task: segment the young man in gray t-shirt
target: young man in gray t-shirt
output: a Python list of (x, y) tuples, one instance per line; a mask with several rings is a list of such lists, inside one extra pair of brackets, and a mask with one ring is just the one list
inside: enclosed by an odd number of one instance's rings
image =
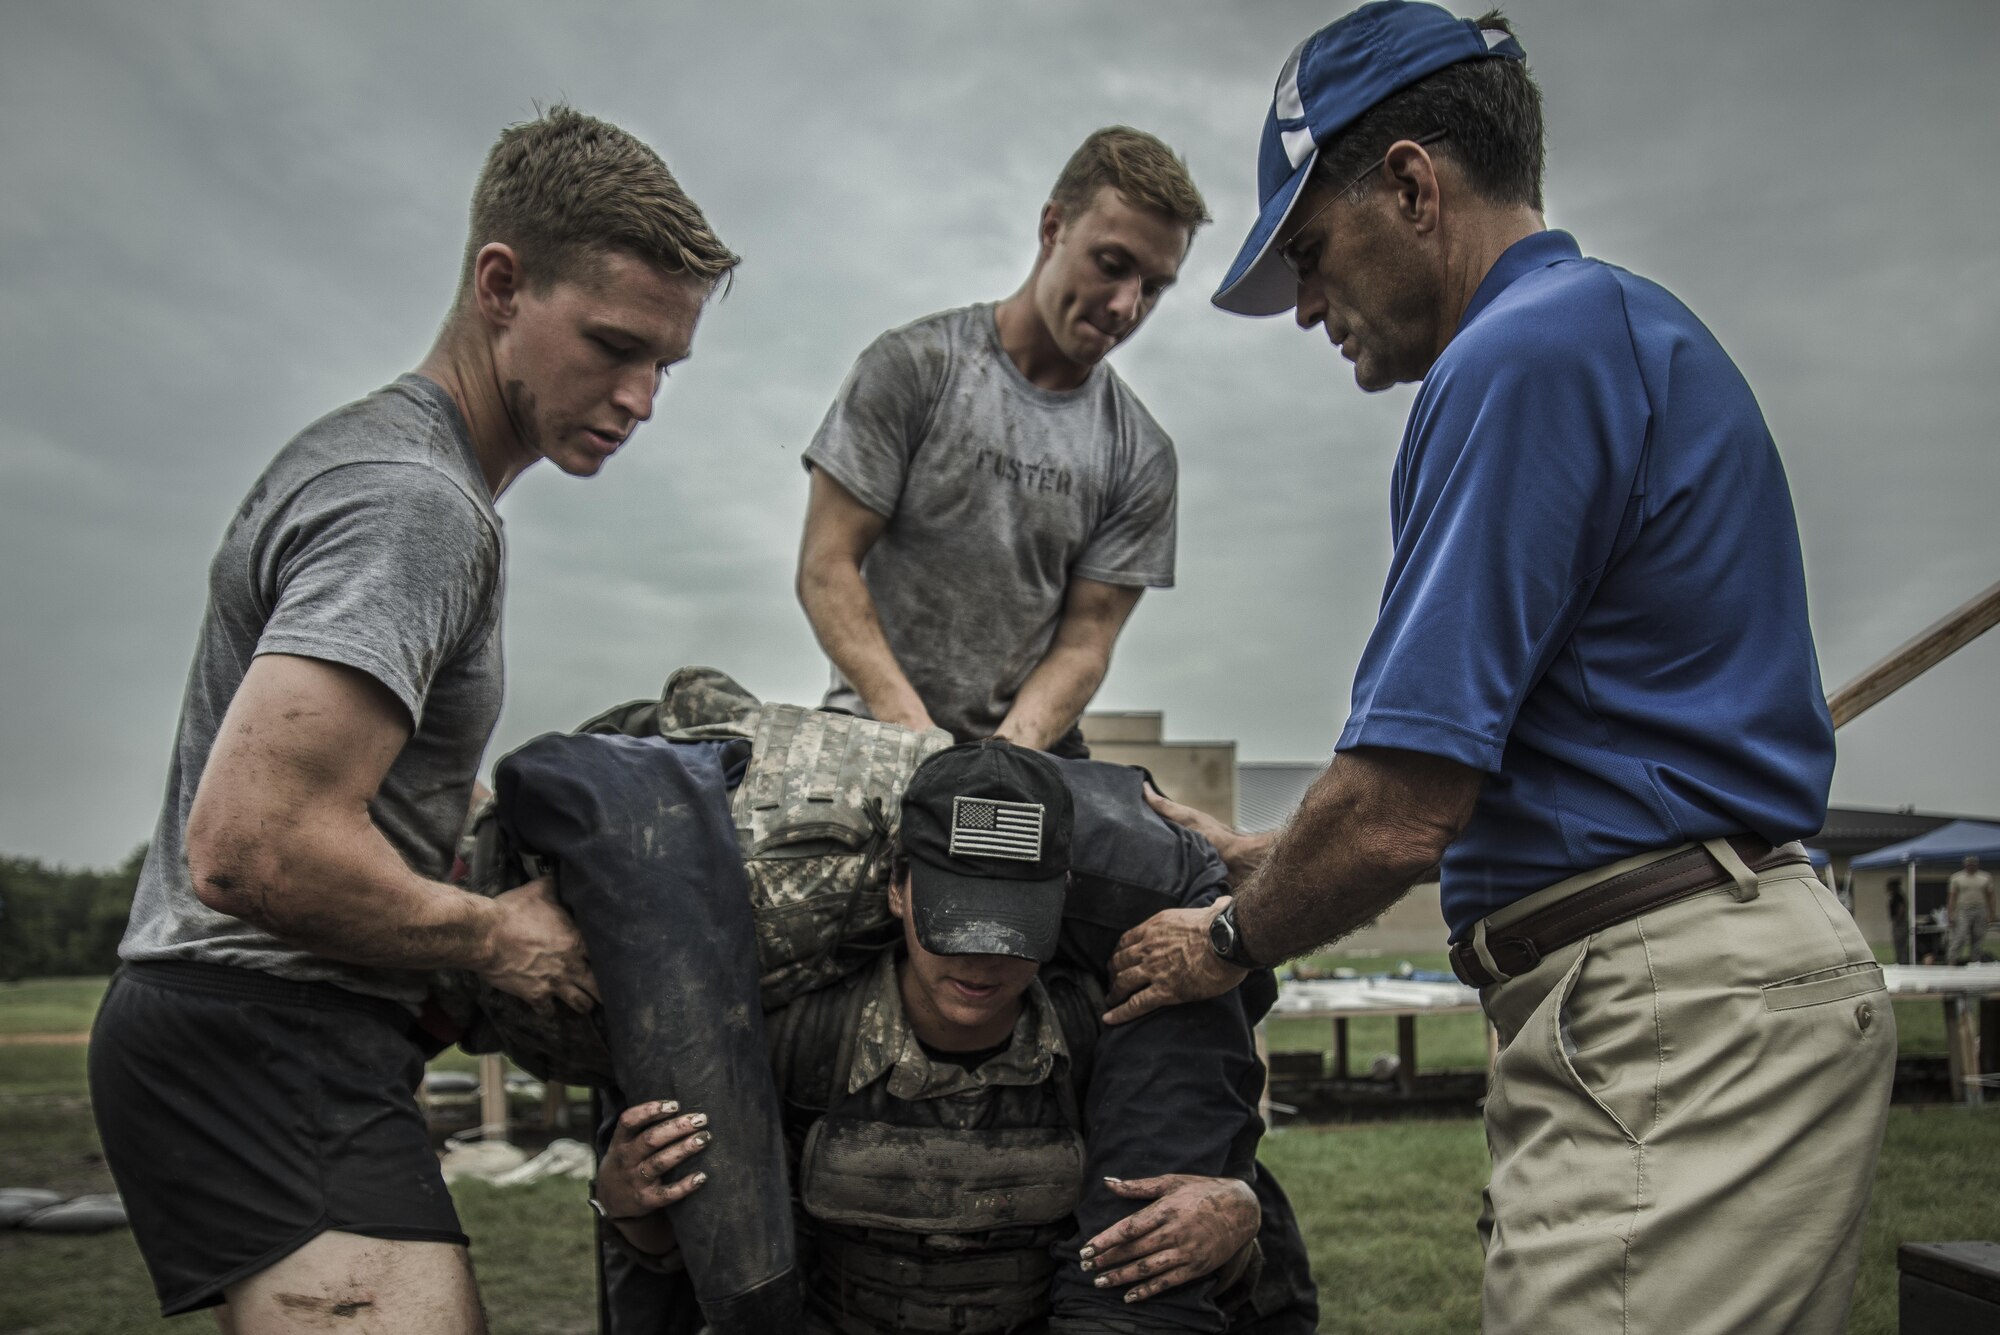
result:
[(1001, 302), (948, 311), (882, 335), (860, 356), (804, 457), (812, 483), (796, 584), (801, 602), (834, 669), (827, 705), (919, 728), (940, 726), (962, 741), (995, 734), (1034, 748), (1081, 753), (1076, 722), (1104, 677), (1116, 637), (1144, 589), (1173, 584), (1176, 465), (1171, 441), (1104, 358), (1135, 331), (1176, 277), (1194, 232), (1209, 216), (1183, 164), (1154, 136), (1114, 126), (1091, 135), (1066, 166), (1040, 216), (1037, 258), (1022, 288)]
[(560, 106), (501, 135), (478, 182), (456, 304), (419, 371), (312, 424), (279, 453), (237, 509), (209, 571), (208, 604), (185, 694), (164, 804), (89, 1053), (92, 1098), (106, 1155), (166, 1315), (217, 1306), (224, 1330), (281, 1330), (365, 1311), (370, 1328), (470, 1332), (484, 1329), (461, 1232), (412, 1092), (424, 1065), (413, 1025), (430, 970), (465, 969), (534, 1004), (590, 1007), (594, 985), (579, 936), (545, 879), (489, 900), (443, 883), (500, 701), (504, 541), (494, 502), (518, 474), (545, 457), (569, 475), (591, 476), (651, 412), (661, 369), (686, 357), (707, 296), (736, 262), (651, 150), (617, 128)]

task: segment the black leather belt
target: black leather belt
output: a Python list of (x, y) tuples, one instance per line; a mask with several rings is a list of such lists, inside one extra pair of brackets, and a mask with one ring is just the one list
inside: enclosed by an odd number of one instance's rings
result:
[[(1545, 956), (1575, 941), (1689, 896), (1735, 883), (1733, 876), (1705, 847), (1697, 846), (1625, 872), (1582, 890), (1485, 936), (1486, 952), (1508, 979), (1530, 972)], [(1777, 846), (1748, 835), (1728, 838), (1727, 842), (1753, 873), (1808, 860), (1796, 845)], [(1450, 961), (1455, 975), (1468, 986), (1482, 988), (1501, 981), (1481, 963), (1471, 936), (1451, 946)]]

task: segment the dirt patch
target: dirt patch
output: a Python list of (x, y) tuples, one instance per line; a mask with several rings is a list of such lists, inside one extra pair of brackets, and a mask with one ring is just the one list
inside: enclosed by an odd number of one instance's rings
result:
[(373, 1301), (364, 1299), (343, 1300), (288, 1293), (275, 1294), (275, 1301), (302, 1319), (318, 1324), (325, 1324), (318, 1318), (352, 1319), (374, 1305)]

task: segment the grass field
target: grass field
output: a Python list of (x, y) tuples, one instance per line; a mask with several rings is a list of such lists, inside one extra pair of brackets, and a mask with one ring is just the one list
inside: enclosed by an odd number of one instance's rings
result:
[[(1473, 1225), (1487, 1165), (1477, 1122), (1444, 1121), (1289, 1129), (1266, 1140), (1264, 1156), (1289, 1191), (1301, 1216), (1321, 1288), (1325, 1331), (1377, 1335), (1459, 1335), (1476, 1329), (1479, 1258)], [(2000, 1110), (1942, 1107), (1893, 1110), (1878, 1176), (1853, 1330), (1858, 1335), (1895, 1333), (1895, 1244), (1905, 1240), (2000, 1238)], [(110, 1189), (91, 1126), (84, 1081), (84, 1047), (9, 1044), (4, 1035), (85, 1029), (102, 980), (57, 980), (0, 986), (0, 1186), (45, 1186), (68, 1193)], [(585, 1187), (575, 1181), (550, 1181), (503, 1191), (473, 1183), (455, 1189), (496, 1333), (590, 1332), (595, 1324)], [(205, 1315), (159, 1322), (147, 1278), (127, 1234), (64, 1238), (0, 1232), (0, 1330), (21, 1335), (111, 1335), (132, 1331), (213, 1329)], [(1425, 1065), (1477, 1065), (1484, 1052), (1478, 1017), (1442, 1017), (1424, 1022)], [(1906, 1047), (1926, 1040), (1916, 1010), (1936, 1012), (1934, 1002), (1898, 1007)], [(1301, 1046), (1323, 1046), (1327, 1026), (1313, 1024)], [(1449, 1036), (1445, 1028), (1463, 1018), (1470, 1040)], [(1355, 1052), (1372, 1053), (1356, 1022)], [(1388, 1026), (1381, 1050), (1394, 1049), (1393, 1026)]]
[(104, 978), (57, 978), (0, 984), (0, 1036), (69, 1033), (87, 1030), (106, 983)]

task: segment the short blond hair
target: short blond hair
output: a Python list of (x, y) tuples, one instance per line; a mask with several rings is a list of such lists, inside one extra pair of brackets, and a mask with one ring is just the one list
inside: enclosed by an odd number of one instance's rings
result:
[(625, 251), (668, 272), (684, 273), (714, 287), (741, 261), (723, 244), (656, 152), (628, 132), (559, 103), (534, 119), (505, 128), (489, 153), (473, 194), (459, 290), (461, 298), (470, 288), (475, 257), (486, 244), (499, 241), (514, 250), (523, 267), (523, 283), (539, 293), (558, 281), (587, 278), (605, 252)]
[(1127, 126), (1110, 126), (1092, 133), (1074, 153), (1059, 175), (1050, 197), (1067, 221), (1087, 210), (1102, 187), (1111, 185), (1133, 205), (1154, 210), (1187, 227), (1190, 233), (1212, 220), (1183, 160), (1156, 136)]

